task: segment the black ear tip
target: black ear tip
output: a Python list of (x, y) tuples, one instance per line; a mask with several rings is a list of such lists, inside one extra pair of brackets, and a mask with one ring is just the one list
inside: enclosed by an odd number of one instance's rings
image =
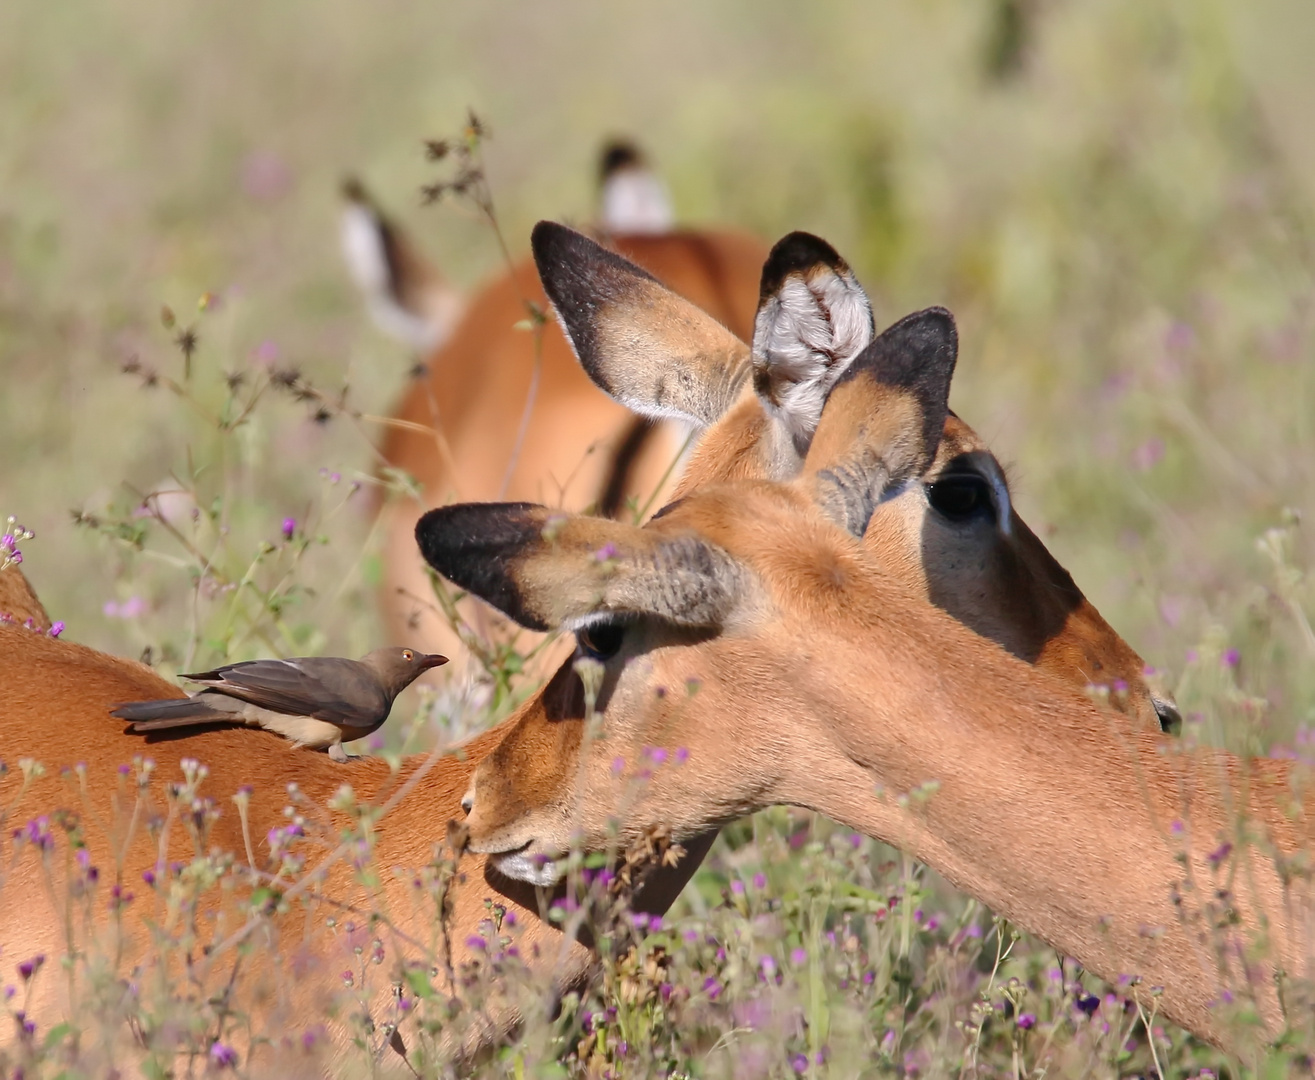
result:
[(447, 579), (485, 600), (526, 627), (538, 630), (548, 629), (545, 623), (526, 608), (509, 570), (517, 558), (541, 543), (551, 512), (531, 503), (466, 503), (430, 510), (419, 519), (415, 532), (417, 543), (426, 562)]
[(835, 249), (823, 239), (804, 231), (796, 231), (788, 234), (773, 246), (764, 264), (760, 288), (760, 298), (765, 298), (777, 292), (791, 274), (805, 274), (819, 266), (824, 266), (839, 274), (847, 273), (849, 268)]
[(925, 347), (949, 348), (957, 355), (958, 341), (957, 325), (952, 313), (944, 307), (933, 306), (906, 316), (890, 327), (886, 333)]
[(509, 550), (520, 546), (542, 529), (541, 508), (531, 503), (466, 503), (451, 505), (428, 511), (416, 522), (415, 537), (422, 554), (431, 566), (445, 576), (457, 580), (452, 571), (475, 551), (486, 552)]
[(591, 240), (567, 226), (548, 220), (541, 220), (534, 227), (531, 233), (531, 247), (536, 263), (541, 266), (547, 261), (557, 261), (577, 255), (582, 251), (598, 246)]

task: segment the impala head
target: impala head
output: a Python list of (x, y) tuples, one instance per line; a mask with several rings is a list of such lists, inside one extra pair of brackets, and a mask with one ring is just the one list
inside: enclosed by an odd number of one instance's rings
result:
[[(836, 381), (800, 476), (792, 482), (745, 481), (709, 488), (673, 503), (644, 527), (555, 512), (528, 504), (460, 505), (430, 512), (417, 530), (425, 556), (441, 572), (529, 627), (565, 626), (577, 630), (580, 657), (593, 663), (592, 672), (568, 663), (515, 719), (503, 741), (476, 771), (467, 802), (473, 844), (497, 856), (504, 873), (542, 883), (552, 880), (551, 862), (579, 831), (587, 844), (605, 846), (613, 815), (644, 764), (645, 748), (685, 749), (700, 767), (663, 778), (660, 796), (628, 821), (664, 821), (682, 838), (776, 800), (787, 790), (776, 786), (811, 720), (802, 717), (795, 733), (781, 728), (779, 718), (791, 710), (761, 708), (766, 697), (777, 700), (782, 666), (796, 668), (814, 644), (843, 631), (847, 611), (863, 619), (890, 620), (893, 606), (926, 605), (896, 582), (880, 600), (864, 587), (876, 565), (860, 541), (875, 507), (922, 476), (936, 456), (956, 353), (954, 322), (943, 309), (930, 309), (901, 321), (870, 343)], [(584, 675), (590, 683), (605, 738), (590, 737)], [(907, 662), (921, 662), (910, 646)]]
[[(547, 294), (584, 369), (603, 390), (639, 413), (676, 417), (706, 431), (686, 468), (677, 496), (717, 481), (745, 478), (787, 479), (799, 474), (831, 387), (874, 337), (871, 304), (843, 259), (827, 243), (805, 233), (791, 233), (774, 247), (764, 267), (753, 344), (749, 346), (635, 266), (570, 229), (545, 221), (534, 230), (534, 253)], [(1172, 701), (1153, 695), (1144, 678), (1145, 663), (1088, 602), (1071, 578), (1014, 510), (1004, 470), (974, 430), (947, 411), (938, 450), (923, 474), (877, 506), (864, 539), (887, 570), (964, 624), (1030, 663), (1077, 685), (1104, 684), (1114, 688), (1110, 703), (1145, 728), (1168, 727), (1178, 719)]]

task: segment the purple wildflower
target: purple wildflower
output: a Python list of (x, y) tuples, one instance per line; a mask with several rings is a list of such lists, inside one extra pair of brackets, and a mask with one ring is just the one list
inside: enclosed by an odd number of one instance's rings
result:
[(1075, 1001), (1075, 1007), (1081, 1012), (1088, 1017), (1093, 1016), (1100, 1006), (1101, 1002), (1100, 998), (1095, 995), (1087, 994), (1079, 994)]
[(297, 522), (295, 517), (284, 517), (281, 527), (282, 534), (285, 540), (291, 541), (297, 529)]
[(17, 967), (18, 973), (24, 982), (28, 981), (38, 972), (45, 962), (45, 958), (44, 954), (38, 954), (31, 959), (21, 962)]
[(1035, 1014), (1028, 1012), (1020, 1014), (1017, 1018), (1016, 1023), (1019, 1028), (1023, 1030), (1030, 1030), (1036, 1026), (1037, 1018)]
[(236, 1051), (226, 1044), (217, 1041), (212, 1044), (208, 1055), (212, 1064), (216, 1067), (221, 1069), (235, 1067), (238, 1059)]

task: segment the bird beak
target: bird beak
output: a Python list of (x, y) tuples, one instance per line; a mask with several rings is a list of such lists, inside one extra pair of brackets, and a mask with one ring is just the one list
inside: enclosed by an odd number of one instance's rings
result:
[(448, 657), (438, 654), (425, 654), (421, 660), (420, 667), (422, 671), (432, 669), (448, 663)]

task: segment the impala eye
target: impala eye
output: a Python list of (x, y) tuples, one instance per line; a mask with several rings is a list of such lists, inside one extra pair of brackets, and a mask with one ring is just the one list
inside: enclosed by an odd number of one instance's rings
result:
[(944, 476), (928, 486), (928, 496), (931, 506), (940, 514), (953, 521), (964, 522), (976, 516), (992, 513), (992, 506), (990, 486), (985, 478), (979, 475), (966, 473)]
[(1163, 732), (1171, 734), (1179, 734), (1182, 727), (1182, 717), (1176, 705), (1173, 701), (1161, 698), (1153, 694), (1152, 702)]
[(608, 661), (618, 653), (623, 642), (626, 627), (623, 623), (614, 621), (605, 621), (583, 627), (576, 631), (577, 642), (581, 653), (589, 658), (602, 662)]

